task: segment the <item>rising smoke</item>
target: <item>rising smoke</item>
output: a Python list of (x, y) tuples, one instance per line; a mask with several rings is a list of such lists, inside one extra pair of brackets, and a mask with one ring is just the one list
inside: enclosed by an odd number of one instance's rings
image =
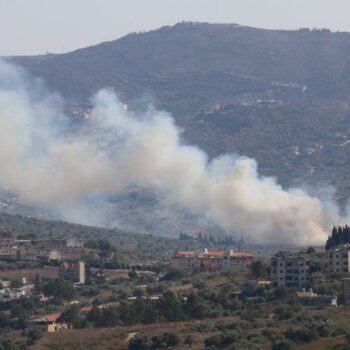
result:
[(258, 176), (256, 160), (227, 154), (210, 161), (204, 152), (196, 147), (185, 145), (181, 140), (181, 134), (168, 114), (150, 109), (141, 116), (123, 110), (115, 94), (107, 90), (99, 91), (93, 99), (93, 108), (89, 119), (78, 132), (72, 132), (69, 119), (63, 114), (63, 103), (57, 95), (46, 93), (41, 82), (32, 79), (18, 67), (5, 62), (0, 62), (0, 189), (17, 194), (24, 203), (48, 206), (66, 206), (74, 211), (74, 204), (89, 196), (98, 196), (99, 200), (105, 195), (118, 194), (131, 185), (154, 190), (170, 202), (185, 208), (193, 213), (214, 221), (226, 230), (241, 232), (257, 241), (304, 244), (320, 243), (325, 239), (331, 226), (341, 221), (337, 206), (330, 200), (321, 200), (300, 188), (284, 189), (271, 177)]

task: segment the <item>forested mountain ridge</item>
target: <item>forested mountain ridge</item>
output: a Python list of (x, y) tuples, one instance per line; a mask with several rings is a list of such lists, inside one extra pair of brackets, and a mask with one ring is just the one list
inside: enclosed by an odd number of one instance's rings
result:
[(148, 32), (130, 34), (118, 40), (104, 43), (64, 54), (51, 54), (39, 56), (9, 58), (26, 67), (35, 75), (43, 77), (49, 87), (60, 92), (69, 102), (69, 108), (88, 107), (90, 95), (103, 87), (113, 87), (125, 102), (132, 104), (140, 100), (152, 101), (157, 107), (171, 112), (177, 123), (185, 130), (184, 135), (186, 142), (193, 143), (204, 149), (211, 157), (227, 152), (233, 152), (257, 158), (261, 174), (276, 176), (282, 184), (291, 185), (299, 182), (330, 184), (338, 188), (338, 198), (344, 200), (350, 195), (350, 179), (348, 175), (350, 138), (350, 33), (333, 33), (326, 30), (313, 30), (303, 29), (295, 31), (265, 30), (230, 24), (181, 23)]

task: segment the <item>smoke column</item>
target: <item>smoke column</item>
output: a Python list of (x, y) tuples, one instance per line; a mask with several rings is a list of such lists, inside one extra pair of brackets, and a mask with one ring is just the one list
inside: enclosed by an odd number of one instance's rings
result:
[(141, 116), (123, 110), (113, 91), (100, 90), (93, 98), (93, 109), (90, 118), (78, 132), (70, 132), (69, 120), (62, 112), (63, 103), (58, 96), (46, 92), (40, 81), (32, 79), (17, 66), (0, 61), (0, 189), (18, 194), (23, 202), (50, 206), (66, 204), (70, 206), (86, 196), (119, 193), (129, 186), (133, 185), (157, 191), (174, 203), (216, 222), (224, 229), (242, 232), (258, 241), (286, 243), (308, 244), (323, 243), (331, 226), (341, 221), (337, 206), (330, 200), (321, 200), (299, 188), (284, 189), (271, 177), (258, 176), (256, 160), (250, 158), (226, 155), (210, 160), (202, 150), (185, 144), (181, 141), (181, 134), (168, 114), (150, 109)]

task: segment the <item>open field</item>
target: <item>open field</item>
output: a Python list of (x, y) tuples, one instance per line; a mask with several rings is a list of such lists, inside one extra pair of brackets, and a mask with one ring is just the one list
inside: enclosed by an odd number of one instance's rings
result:
[[(175, 333), (179, 336), (183, 343), (184, 338), (189, 334), (192, 327), (207, 323), (223, 322), (228, 323), (238, 319), (234, 317), (227, 317), (218, 319), (201, 321), (195, 320), (180, 322), (174, 322), (165, 324), (161, 323), (149, 325), (128, 326), (108, 328), (101, 328), (78, 330), (69, 330), (59, 333), (47, 334), (36, 344), (29, 349), (34, 350), (81, 350), (85, 349), (102, 350), (106, 350), (127, 349), (129, 339), (136, 335), (145, 335), (150, 336), (163, 334), (165, 332), (170, 332)], [(191, 334), (196, 343), (202, 343), (209, 334), (196, 332)], [(194, 344), (191, 349), (196, 350), (202, 349)], [(177, 348), (179, 349), (183, 348), (183, 344)]]
[[(223, 317), (213, 319), (184, 321), (182, 322), (160, 323), (149, 325), (123, 326), (108, 328), (100, 328), (77, 330), (68, 330), (59, 333), (47, 334), (36, 344), (29, 349), (32, 350), (114, 350), (126, 350), (130, 339), (137, 335), (150, 337), (168, 332), (177, 334), (181, 340), (180, 345), (175, 349), (185, 349), (183, 342), (187, 335), (191, 334), (193, 341), (192, 350), (196, 350), (205, 349), (204, 344), (204, 339), (216, 333), (210, 332), (201, 333), (193, 330), (201, 326), (208, 326), (216, 324), (228, 324), (238, 320), (238, 317)], [(350, 348), (344, 336), (330, 338), (320, 338), (310, 343), (297, 344), (295, 350), (330, 350), (334, 349), (345, 350)], [(270, 350), (270, 345), (267, 345), (260, 350)]]
[(58, 276), (58, 268), (56, 267), (45, 267), (43, 268), (36, 268), (24, 269), (12, 270), (0, 271), (0, 279), (9, 278), (13, 279), (14, 278), (18, 278), (25, 277), (29, 280), (33, 280), (34, 279), (36, 275), (38, 275), (42, 278), (57, 278)]

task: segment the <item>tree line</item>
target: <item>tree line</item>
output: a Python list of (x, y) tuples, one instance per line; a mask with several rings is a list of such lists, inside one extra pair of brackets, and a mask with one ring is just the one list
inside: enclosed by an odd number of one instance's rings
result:
[(325, 246), (326, 250), (333, 248), (342, 244), (346, 244), (350, 243), (350, 228), (347, 225), (343, 226), (333, 227), (332, 233), (331, 234), (328, 238)]

